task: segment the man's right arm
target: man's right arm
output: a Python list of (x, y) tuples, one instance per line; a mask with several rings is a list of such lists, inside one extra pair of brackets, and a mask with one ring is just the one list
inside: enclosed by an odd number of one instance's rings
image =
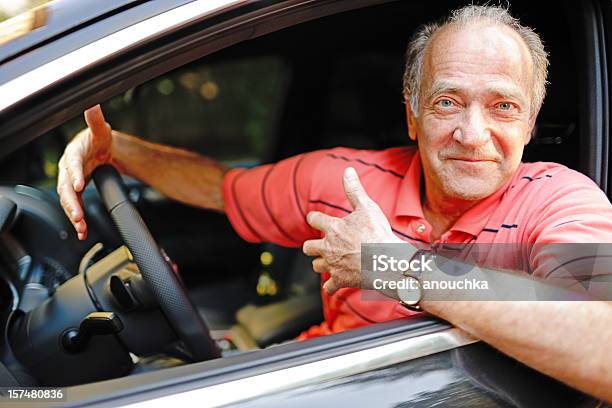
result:
[(224, 204), (222, 192), (222, 185), (223, 179), (229, 168), (210, 158), (183, 149), (152, 143), (124, 133), (113, 131), (112, 135), (113, 143), (111, 157), (111, 163), (121, 172), (142, 181), (151, 186), (166, 196), (186, 204), (219, 211), (224, 211)]
[(85, 221), (81, 195), (94, 169), (103, 164), (110, 163), (123, 173), (143, 181), (167, 196), (187, 204), (219, 211), (224, 211), (222, 188), (223, 178), (229, 169), (212, 159), (182, 149), (151, 143), (124, 133), (113, 131), (106, 122), (99, 105), (86, 111), (85, 116), (88, 128), (77, 134), (67, 147), (59, 163), (58, 182), (57, 189), (62, 207), (75, 228), (79, 239), (84, 240), (87, 234), (87, 226)]

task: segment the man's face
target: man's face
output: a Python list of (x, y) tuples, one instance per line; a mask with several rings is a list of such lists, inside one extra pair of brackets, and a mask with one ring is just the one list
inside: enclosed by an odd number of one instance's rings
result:
[(530, 112), (533, 81), (533, 68), (529, 51), (518, 35), (508, 28), (482, 23), (478, 23), (463, 28), (447, 27), (435, 35), (425, 55), (419, 110), (416, 118), (408, 108), (410, 138), (418, 140), (427, 190), (427, 199), (445, 202), (481, 200), (498, 190), (515, 172), (520, 162), (524, 146), (528, 142), (537, 112)]

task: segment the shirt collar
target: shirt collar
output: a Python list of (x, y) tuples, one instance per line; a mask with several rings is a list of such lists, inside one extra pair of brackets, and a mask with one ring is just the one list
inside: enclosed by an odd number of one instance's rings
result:
[(512, 178), (495, 192), (479, 202), (463, 214), (455, 223), (450, 230), (460, 231), (468, 233), (476, 237), (480, 234), (487, 224), (496, 207), (512, 180)]
[(420, 189), (421, 177), (421, 164), (420, 153), (417, 149), (400, 185), (399, 196), (396, 204), (395, 213), (396, 216), (408, 216), (417, 217), (423, 219), (424, 215), (422, 210)]
[[(395, 216), (407, 216), (425, 219), (423, 212), (421, 202), (421, 180), (422, 168), (419, 149), (417, 149), (410, 165), (401, 183), (399, 194), (395, 210)], [(475, 236), (479, 235), (488, 222), (492, 214), (496, 204), (501, 198), (506, 191), (513, 178), (510, 180), (494, 193), (480, 201), (461, 216), (450, 229), (450, 231), (461, 231)]]

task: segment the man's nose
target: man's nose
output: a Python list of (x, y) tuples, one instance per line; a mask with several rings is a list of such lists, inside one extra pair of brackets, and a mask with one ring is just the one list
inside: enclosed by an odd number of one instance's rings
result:
[(487, 143), (490, 140), (491, 134), (487, 120), (482, 108), (478, 106), (470, 106), (464, 113), (462, 121), (453, 133), (453, 139), (467, 147), (477, 147)]

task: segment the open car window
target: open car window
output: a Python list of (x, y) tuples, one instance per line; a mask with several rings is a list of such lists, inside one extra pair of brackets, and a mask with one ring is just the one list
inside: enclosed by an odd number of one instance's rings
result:
[[(150, 141), (188, 149), (214, 158), (230, 165), (237, 164), (251, 166), (264, 162), (277, 136), (279, 116), (286, 96), (287, 80), (290, 74), (289, 68), (280, 56), (259, 55), (209, 63), (205, 60), (193, 63), (134, 88), (102, 104), (106, 119), (115, 129), (142, 137)], [(16, 182), (47, 186), (54, 185), (57, 175), (57, 164), (65, 145), (75, 134), (87, 125), (80, 115), (50, 132), (49, 136), (27, 146), (6, 160), (6, 170), (1, 178), (5, 182)], [(26, 155), (29, 163), (19, 166), (17, 161), (25, 162)]]
[(133, 89), (120, 97), (114, 98), (103, 105), (109, 122), (118, 129), (137, 135), (141, 135), (148, 140), (189, 149), (225, 162), (246, 162), (252, 164), (261, 163), (275, 138), (279, 113), (284, 103), (286, 82), (289, 75), (288, 69), (281, 57), (263, 55), (209, 63), (205, 60), (191, 64)]

